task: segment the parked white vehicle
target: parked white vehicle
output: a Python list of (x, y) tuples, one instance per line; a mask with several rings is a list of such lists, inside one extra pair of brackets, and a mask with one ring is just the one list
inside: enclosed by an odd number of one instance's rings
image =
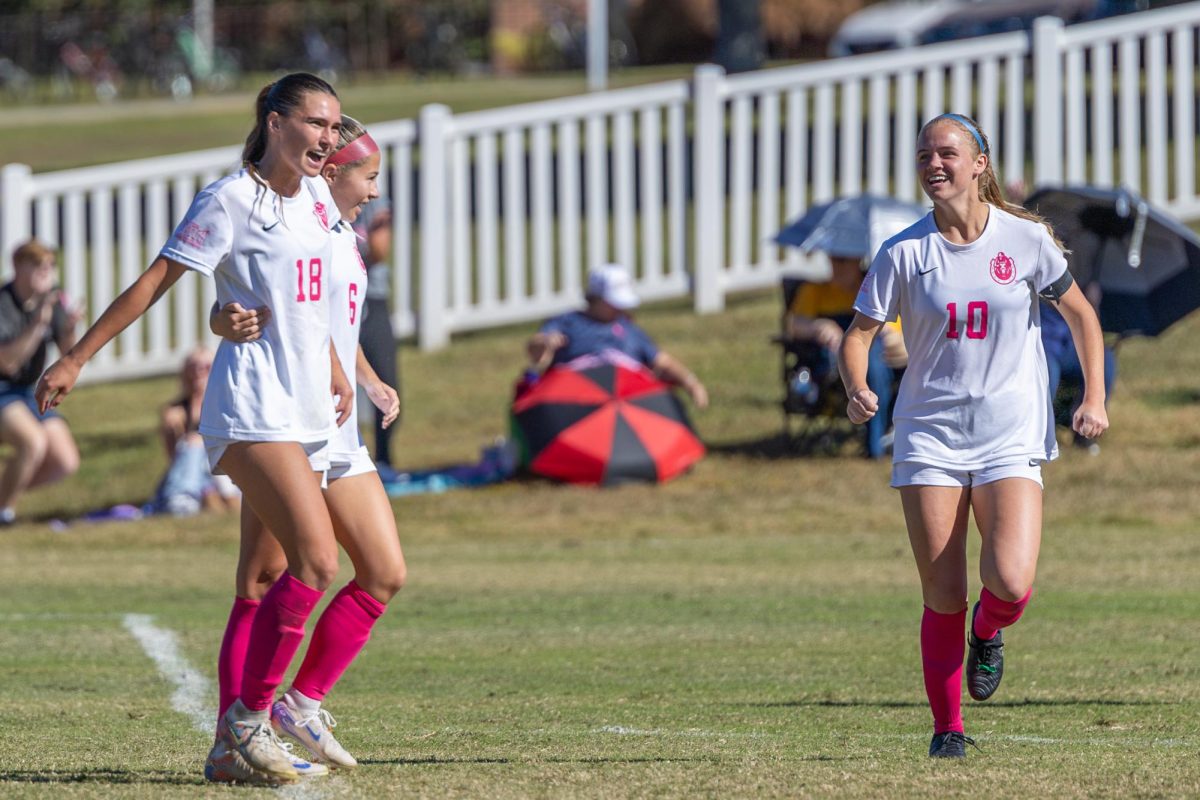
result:
[(828, 52), (832, 56), (846, 56), (875, 51), (908, 47), (918, 44), (923, 34), (951, 13), (979, 4), (983, 0), (889, 0), (868, 6), (847, 18), (833, 38)]
[(1069, 25), (1147, 9), (1152, 6), (1173, 5), (1177, 0), (1022, 0), (887, 0), (869, 6), (847, 18), (831, 42), (830, 56), (841, 56), (908, 47), (1020, 30), (1030, 31), (1036, 18), (1055, 15)]

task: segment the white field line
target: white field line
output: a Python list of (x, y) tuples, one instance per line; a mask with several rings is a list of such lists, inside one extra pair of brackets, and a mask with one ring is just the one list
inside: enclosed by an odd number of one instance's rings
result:
[[(980, 742), (1001, 741), (1037, 745), (1062, 745), (1131, 748), (1169, 748), (1192, 746), (1192, 740), (1188, 738), (1160, 738), (1150, 739), (1125, 736), (1108, 738), (1102, 737), (1053, 737), (1001, 734), (980, 734), (973, 737)], [(591, 733), (627, 736), (654, 737), (742, 738), (783, 738), (788, 735), (784, 733), (773, 734), (764, 732), (722, 732), (698, 730), (670, 731), (658, 729), (644, 729), (615, 725), (609, 725), (593, 729)], [(850, 738), (869, 738), (891, 740), (926, 740), (928, 734), (858, 734)]]
[[(139, 643), (146, 654), (154, 661), (160, 672), (175, 687), (171, 700), (173, 708), (190, 719), (193, 727), (210, 738), (215, 735), (216, 708), (207, 704), (206, 699), (210, 694), (210, 681), (190, 665), (180, 651), (175, 633), (168, 629), (157, 626), (152, 616), (141, 614), (127, 614), (123, 616), (123, 625)], [(294, 800), (318, 800), (330, 796), (325, 785), (329, 778), (307, 780), (280, 788), (281, 796)]]
[(12, 622), (70, 620), (113, 618), (120, 616), (114, 613), (107, 613), (103, 612), (89, 613), (34, 612), (30, 613), (13, 612), (11, 613), (0, 613), (0, 622)]
[[(1191, 746), (1194, 742), (1188, 737), (1143, 738), (1124, 735), (1111, 737), (1054, 737), (1014, 734), (981, 733), (971, 735), (980, 743), (995, 741), (1013, 742), (1019, 744), (1084, 746), (1132, 748), (1136, 749), (1169, 748)], [(860, 734), (860, 736), (883, 739), (927, 740), (930, 735), (923, 733), (915, 734)]]
[(174, 632), (156, 625), (152, 616), (141, 614), (126, 614), (123, 618), (123, 625), (139, 643), (145, 652), (157, 666), (161, 674), (175, 687), (171, 699), (173, 708), (190, 719), (194, 728), (210, 736), (215, 734), (215, 709), (207, 704), (206, 699), (210, 692), (210, 682), (206, 677), (193, 668), (180, 651), (177, 638)]

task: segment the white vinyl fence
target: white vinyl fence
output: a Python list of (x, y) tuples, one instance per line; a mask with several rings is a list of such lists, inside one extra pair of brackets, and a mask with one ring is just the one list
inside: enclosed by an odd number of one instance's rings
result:
[[(240, 147), (227, 147), (193, 153), (33, 175), (25, 165), (9, 164), (0, 173), (1, 220), (0, 237), (6, 257), (20, 242), (32, 236), (60, 248), (61, 285), (68, 303), (82, 304), (87, 322), (94, 321), (113, 299), (145, 269), (188, 208), (197, 190), (240, 167)], [(176, 372), (184, 355), (199, 342), (214, 342), (206, 321), (216, 295), (213, 282), (189, 271), (149, 313), (126, 329), (113, 344), (100, 351), (83, 374), (89, 381)], [(396, 271), (393, 288), (397, 327), (405, 335), (415, 332), (411, 298), (411, 264), (412, 216), (405, 189), (410, 183), (415, 126), (410, 120), (373, 126), (372, 134), (383, 150), (385, 166), (399, 190), (393, 217)]]
[[(628, 264), (647, 300), (691, 295), (698, 313), (720, 310), (727, 293), (773, 284), (782, 268), (806, 268), (806, 262), (770, 243), (777, 229), (816, 202), (866, 191), (916, 200), (915, 137), (923, 121), (947, 110), (973, 115), (991, 139), (997, 173), (1003, 182), (1124, 184), (1182, 218), (1200, 216), (1196, 177), (1196, 78), (1200, 1), (1071, 27), (1054, 18), (1038, 20), (1035, 30), (730, 76), (711, 66), (699, 67), (692, 79), (458, 115), (441, 105), (426, 106), (419, 119), (372, 125), (372, 135), (385, 149), (385, 182), (394, 205), (393, 324), (426, 348), (443, 347), (454, 332), (538, 319), (578, 304), (585, 269), (611, 260)], [(236, 166), (236, 148), (37, 175), (17, 163), (0, 171), (0, 253), (32, 235), (62, 247), (63, 289), (95, 315), (144, 268), (200, 186)], [(92, 380), (172, 371), (190, 345), (207, 334), (205, 319), (213, 284), (190, 277), (89, 369)]]

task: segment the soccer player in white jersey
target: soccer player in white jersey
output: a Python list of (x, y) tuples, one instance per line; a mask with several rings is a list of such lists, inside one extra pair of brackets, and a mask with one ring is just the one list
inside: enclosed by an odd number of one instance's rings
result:
[[(354, 565), (355, 577), (337, 593), (317, 622), (309, 647), (290, 689), (274, 704), (273, 721), (277, 729), (303, 744), (318, 764), (353, 768), (357, 763), (329, 730), (336, 724), (320, 703), (367, 642), (373, 626), (404, 582), (406, 570), (392, 509), (373, 462), (361, 440), (355, 406), (330, 443), (328, 485), (325, 494), (337, 538)], [(334, 253), (328, 277), (331, 334), (339, 358), (349, 376), (356, 379), (383, 414), (383, 424), (390, 425), (399, 415), (399, 399), (395, 390), (378, 379), (358, 344), (367, 275), (351, 225), (364, 204), (379, 197), (376, 181), (381, 159), (378, 146), (357, 121), (343, 114), (338, 146), (322, 170), (342, 219), (334, 230)], [(237, 575), (237, 596), (222, 646), (218, 670), (222, 708), (234, 701), (240, 688), (242, 662), (236, 655), (242, 652), (261, 598), (287, 566), (286, 553), (253, 512), (242, 513), (242, 543)], [(254, 342), (270, 327), (270, 310), (230, 304), (211, 317), (214, 332), (233, 343)]]
[(918, 178), (933, 204), (932, 213), (886, 242), (876, 256), (855, 303), (856, 315), (840, 349), (840, 369), (849, 399), (848, 415), (855, 424), (871, 419), (879, 406), (866, 381), (868, 347), (885, 322), (901, 317), (909, 361), (894, 409), (895, 439), (891, 486), (898, 487), (921, 582), (925, 608), (920, 633), (925, 686), (935, 722), (930, 757), (964, 757), (967, 743), (960, 709), (967, 599), (967, 515), (972, 510), (981, 535), (980, 575), (983, 587), (970, 621), (967, 681), (972, 698), (986, 700), (997, 688), (1004, 668), (1001, 629), (1017, 622), (1030, 598), (1041, 538), (1042, 492), (1040, 464), (1057, 456), (1045, 358), (1039, 334), (1039, 295), (1054, 303), (1070, 325), (1085, 372), (1085, 396), (1073, 419), (1074, 430), (1092, 439), (1108, 428), (1104, 402), (1102, 335), (1096, 314), (1070, 276), (1062, 250), (1048, 226), (1028, 211), (1005, 203), (990, 163), (988, 140), (973, 119), (946, 113), (923, 127), (917, 142)]
[(308, 456), (326, 448), (333, 433), (330, 392), (339, 397), (339, 418), (347, 416), (353, 393), (331, 347), (329, 332), (328, 270), (332, 254), (331, 227), (339, 221), (332, 197), (319, 172), (338, 141), (341, 105), (331, 85), (316, 76), (295, 72), (262, 89), (256, 102), (256, 125), (246, 141), (241, 170), (202, 189), (151, 267), (114, 301), (81, 340), (41, 377), (36, 393), (40, 408), (57, 406), (73, 387), (83, 365), (106, 343), (149, 308), (188, 268), (215, 279), (218, 302), (272, 307), (275, 323), (255, 344), (238, 349), (225, 342), (218, 347), (201, 413), (200, 429), (214, 470), (228, 474), (241, 487), (247, 504), (271, 527), (287, 556), (288, 570), (263, 598), (250, 634), (240, 695), (220, 719), (214, 751), (222, 772), (216, 779), (277, 783), (297, 781), (301, 774), (270, 723), (271, 707), (287, 667), (303, 639), (306, 620), (337, 573), (337, 541), (321, 489), (321, 474), (313, 469)]

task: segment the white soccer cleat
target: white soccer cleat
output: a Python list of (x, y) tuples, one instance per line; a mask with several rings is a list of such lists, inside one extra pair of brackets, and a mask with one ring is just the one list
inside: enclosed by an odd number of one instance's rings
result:
[(357, 766), (357, 760), (345, 750), (332, 734), (332, 730), (337, 724), (328, 711), (321, 709), (305, 718), (286, 694), (274, 704), (272, 712), (272, 722), (278, 732), (294, 739), (306, 748), (315, 762), (324, 763), (337, 768), (348, 768)]
[(235, 702), (220, 720), (217, 727), (217, 739), (223, 740), (228, 749), (235, 752), (248, 767), (276, 783), (291, 783), (299, 780), (300, 774), (293, 765), (291, 755), (283, 746), (269, 721), (260, 722), (249, 719), (238, 719), (238, 715), (246, 711), (240, 700)]
[(255, 770), (246, 763), (237, 750), (229, 747), (223, 735), (216, 740), (206, 759), (204, 770), (205, 779), (211, 782), (256, 784), (261, 785), (279, 785), (279, 780)]

